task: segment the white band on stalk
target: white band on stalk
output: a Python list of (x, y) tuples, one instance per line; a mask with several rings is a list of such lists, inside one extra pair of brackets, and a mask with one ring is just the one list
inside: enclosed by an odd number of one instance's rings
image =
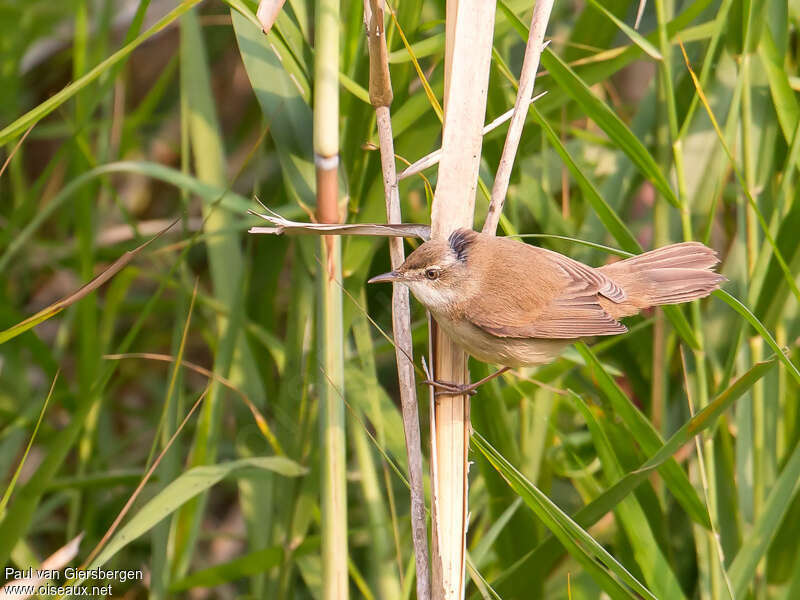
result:
[(330, 170), (334, 169), (338, 166), (339, 162), (339, 154), (327, 157), (315, 154), (315, 166), (323, 170)]

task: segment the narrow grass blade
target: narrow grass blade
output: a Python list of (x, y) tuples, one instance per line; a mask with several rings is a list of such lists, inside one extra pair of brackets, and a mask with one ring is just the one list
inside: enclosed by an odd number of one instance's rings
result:
[(589, 0), (590, 4), (606, 16), (610, 20), (636, 45), (646, 54), (659, 62), (663, 59), (661, 54), (656, 47), (643, 36), (624, 22), (618, 18), (597, 0)]
[(796, 132), (798, 121), (800, 121), (800, 107), (789, 79), (789, 75), (784, 66), (785, 56), (778, 49), (769, 28), (765, 28), (758, 50), (759, 55), (765, 71), (777, 117), (787, 145), (791, 145), (792, 139)]
[(394, 25), (398, 32), (402, 40), (408, 54), (413, 64), (420, 82), (430, 105), (440, 122), (444, 121), (443, 110), (426, 77), (414, 53), (414, 51), (408, 41), (397, 19), (394, 11), (390, 9), (389, 12)]
[(800, 370), (789, 358), (781, 347), (777, 343), (774, 338), (760, 321), (743, 303), (733, 296), (723, 290), (716, 290), (712, 295), (721, 299), (746, 319), (773, 350), (795, 380), (800, 384)]
[[(700, 433), (714, 426), (719, 416), (776, 365), (776, 358), (755, 365), (715, 398), (707, 407), (686, 423), (647, 461), (638, 469), (631, 471), (587, 505), (576, 512), (572, 517), (578, 525), (584, 528), (588, 528), (595, 524), (599, 519), (612, 510), (637, 487), (649, 477), (651, 473), (668, 460), (682, 447)], [(550, 537), (500, 575), (494, 583), (514, 575), (519, 568), (537, 568), (544, 574), (558, 561), (563, 551), (557, 537)]]
[[(274, 546), (249, 553), (224, 563), (196, 571), (170, 585), (170, 592), (180, 592), (195, 588), (209, 588), (219, 586), (252, 575), (264, 572), (281, 564), (285, 559), (285, 548), (281, 546)], [(319, 537), (309, 537), (292, 550), (292, 557), (301, 557), (319, 551)]]
[(202, 0), (184, 0), (184, 1), (140, 35), (107, 58), (84, 75), (70, 84), (0, 131), (0, 145), (4, 144), (18, 134), (45, 117), (95, 80), (111, 67), (126, 57), (136, 48), (146, 40), (162, 30)]
[(54, 316), (66, 308), (77, 302), (104, 284), (131, 262), (141, 251), (175, 225), (178, 221), (173, 221), (169, 226), (133, 250), (126, 252), (99, 275), (68, 296), (48, 306), (30, 317), (7, 329), (0, 332), (0, 345)]
[(562, 89), (583, 108), (586, 113), (632, 161), (644, 175), (672, 205), (678, 208), (680, 203), (654, 158), (630, 130), (606, 104), (595, 96), (585, 82), (565, 63), (548, 48), (542, 55), (542, 63)]
[(138, 358), (173, 363), (175, 368), (181, 366), (206, 377), (210, 381), (217, 382), (239, 396), (250, 411), (259, 430), (277, 455), (281, 456), (285, 454), (277, 438), (265, 418), (244, 391), (240, 389), (231, 381), (210, 370), (190, 362), (168, 355), (153, 353), (128, 353), (126, 354), (114, 354), (104, 355), (103, 358), (109, 360), (117, 360), (133, 358)]
[[(628, 495), (615, 509), (632, 547), (634, 556), (647, 582), (659, 598), (681, 599), (685, 598), (678, 581), (652, 530), (642, 507), (635, 495)], [(620, 480), (624, 473), (610, 441), (598, 420), (580, 396), (571, 391), (572, 397), (588, 425), (607, 480), (614, 481)]]
[[(636, 407), (610, 375), (605, 370), (595, 355), (585, 343), (579, 342), (575, 347), (591, 368), (596, 380), (613, 407), (616, 414), (620, 417), (635, 441), (647, 455), (652, 455), (665, 444), (652, 424)], [(691, 484), (686, 474), (674, 459), (669, 459), (659, 470), (668, 488), (694, 521), (707, 529), (711, 525), (707, 510)]]
[(796, 298), (800, 301), (800, 288), (784, 258), (767, 224), (762, 212), (752, 194), (729, 146), (697, 77), (692, 68), (684, 47), (680, 44), (686, 66), (699, 97), (709, 117), (720, 142), (727, 156), (739, 182), (741, 189), (757, 218), (764, 236), (772, 248), (774, 257), (778, 262), (784, 274), (786, 281)]
[(758, 564), (765, 555), (781, 521), (800, 488), (800, 444), (795, 447), (783, 470), (771, 489), (759, 518), (743, 543), (728, 571), (736, 598), (744, 597), (756, 571)]
[(53, 393), (58, 377), (58, 371), (52, 382), (48, 393), (46, 397), (35, 426), (25, 450), (15, 471), (0, 501), (0, 520), (5, 514), (5, 508), (15, 487), (18, 478), (27, 458), (33, 443), (36, 437)]
[[(567, 149), (556, 133), (533, 104), (530, 108), (535, 120), (540, 124), (548, 139), (561, 157), (582, 190), (587, 201), (592, 207), (602, 223), (623, 249), (631, 255), (642, 252), (642, 247), (620, 217), (612, 209), (589, 179), (584, 174), (569, 153)], [(680, 336), (690, 347), (695, 349), (699, 347), (694, 331), (680, 309), (674, 306), (664, 306), (663, 310)]]
[[(131, 173), (153, 178), (198, 196), (208, 205), (218, 203), (221, 208), (241, 215), (252, 207), (252, 201), (244, 197), (216, 186), (203, 182), (196, 178), (171, 168), (156, 163), (132, 161), (121, 161), (103, 165), (86, 171), (64, 186), (52, 200), (38, 211), (35, 216), (14, 238), (8, 245), (0, 259), (0, 273), (6, 268), (12, 259), (24, 246), (38, 229), (80, 189), (101, 176), (116, 173)], [(290, 207), (294, 214), (299, 214), (296, 208)]]
[[(543, 493), (531, 483), (478, 433), (474, 433), (472, 439), (474, 444), (484, 455), (514, 490), (536, 514), (567, 549), (595, 578), (597, 582), (613, 598), (631, 598), (635, 597), (630, 590), (626, 589), (610, 576), (609, 570), (639, 595), (652, 600), (656, 600), (655, 596), (583, 529), (557, 506)], [(599, 561), (605, 568), (601, 568), (595, 561)]]
[(631, 253), (642, 253), (642, 247), (620, 217), (615, 213), (593, 184), (586, 176), (569, 153), (566, 147), (548, 122), (541, 114), (534, 105), (531, 110), (535, 120), (539, 123), (551, 144), (557, 151), (583, 192), (587, 201), (592, 207), (600, 220), (609, 232), (617, 241), (623, 249)]

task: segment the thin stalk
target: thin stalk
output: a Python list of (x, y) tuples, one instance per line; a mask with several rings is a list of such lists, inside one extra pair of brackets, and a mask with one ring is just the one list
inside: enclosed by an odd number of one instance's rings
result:
[[(392, 299), (392, 319), (405, 440), (409, 472), (412, 537), (415, 555), (417, 596), (418, 600), (428, 600), (431, 594), (427, 532), (423, 479), (421, 441), (414, 371), (409, 294), (405, 286), (394, 284)], [(370, 102), (375, 106), (388, 223), (402, 223), (389, 105), (393, 100), (384, 25), (383, 0), (364, 0), (364, 11), (370, 59)], [(403, 239), (395, 237), (389, 239), (391, 264), (394, 270), (404, 262)]]
[[(658, 64), (665, 98), (678, 190), (681, 224), (684, 240), (692, 240), (691, 208), (688, 198), (684, 165), (682, 142), (683, 131), (679, 129), (673, 82), (672, 61), (672, 50), (667, 31), (667, 22), (674, 8), (669, 0), (656, 0), (655, 6), (658, 24), (658, 37), (663, 60)], [(703, 442), (704, 451), (700, 460), (704, 460), (704, 470), (707, 477), (707, 507), (713, 530), (705, 532), (707, 555), (714, 563), (709, 566), (712, 594), (712, 598), (722, 598), (730, 586), (724, 586), (725, 570), (720, 558), (719, 540), (712, 531), (720, 526), (717, 504), (716, 470), (714, 461), (715, 453), (712, 435), (706, 435)], [(698, 302), (693, 302), (690, 309), (694, 331), (698, 346), (694, 353), (696, 376), (696, 399), (701, 410), (709, 404), (709, 384), (706, 361), (702, 319)]]
[[(379, 476), (370, 456), (368, 461), (359, 456), (359, 471), (363, 473), (361, 478), (365, 497), (374, 497), (376, 501), (368, 503), (368, 516), (372, 533), (370, 543), (370, 565), (374, 573), (375, 589), (379, 591), (379, 598), (402, 598), (404, 568), (396, 506), (389, 467), (386, 461), (382, 461)], [(359, 362), (367, 382), (363, 393), (368, 396), (369, 411), (363, 408), (358, 418), (353, 406), (349, 406), (352, 437), (360, 435), (368, 448), (370, 439), (375, 442), (379, 451), (387, 447), (386, 429), (378, 397), (380, 388), (377, 378), (375, 359), (376, 350), (371, 335), (370, 321), (365, 313), (353, 320), (352, 331)], [(366, 289), (362, 287), (358, 300), (360, 306), (367, 306)], [(364, 423), (370, 416), (375, 433), (367, 435)], [(369, 477), (375, 479), (375, 489), (371, 491), (367, 489)], [(385, 499), (381, 493), (381, 483), (386, 491)]]
[[(377, 472), (372, 457), (368, 438), (361, 425), (355, 418), (349, 419), (350, 435), (359, 469), (361, 490), (366, 511), (370, 534), (370, 554), (367, 558), (368, 579), (380, 598), (389, 600), (402, 598), (399, 578), (389, 567), (393, 549), (390, 536), (387, 534), (391, 526), (388, 519)], [(390, 487), (387, 492), (391, 493)]]
[[(98, 357), (100, 353), (99, 341), (96, 334), (98, 326), (98, 307), (96, 292), (92, 292), (88, 300), (77, 305), (78, 329), (77, 337), (79, 388), (81, 395), (89, 394), (99, 371)], [(75, 223), (78, 259), (81, 280), (89, 280), (94, 276), (96, 211), (95, 206), (96, 186), (83, 188), (76, 198)], [(89, 53), (90, 29), (90, 14), (88, 3), (84, 1), (78, 5), (75, 21), (75, 41), (73, 53), (73, 74), (76, 79), (86, 72)], [(86, 418), (83, 434), (78, 444), (78, 463), (76, 471), (79, 476), (85, 473), (90, 461), (97, 438), (101, 406), (96, 402)], [(77, 148), (85, 147), (87, 154), (75, 150), (72, 157), (72, 167), (78, 174), (87, 169), (94, 160), (91, 142), (84, 130), (79, 129), (74, 139)], [(79, 527), (79, 519), (91, 518), (91, 514), (81, 515), (84, 493), (76, 489), (72, 494), (66, 533), (68, 539), (76, 537)], [(91, 101), (89, 89), (76, 96), (74, 106), (75, 124), (86, 122)]]
[[(766, 483), (767, 464), (765, 400), (763, 381), (757, 381), (752, 389), (751, 393), (753, 424), (752, 442), (753, 496), (753, 521), (757, 522), (762, 513), (766, 495)], [(746, 47), (740, 63), (742, 83), (741, 124), (743, 173), (747, 191), (753, 195), (755, 187), (755, 174), (752, 123), (751, 56)], [(746, 240), (746, 250), (748, 281), (754, 281), (759, 251), (758, 228), (757, 217), (753, 206), (749, 202), (745, 204)], [(766, 598), (765, 579), (765, 561), (761, 560), (756, 570), (755, 589), (757, 598)], [(750, 356), (753, 363), (763, 360), (763, 345), (759, 336), (752, 336), (749, 341)]]
[[(402, 180), (417, 174), (437, 164), (441, 157), (441, 147), (414, 162), (398, 174), (397, 179)], [(482, 131), (484, 136), (510, 120), (515, 113), (515, 108), (512, 108), (485, 125)], [(544, 96), (547, 92), (543, 92), (527, 100), (527, 106)], [(511, 83), (516, 84), (516, 82)]]
[[(669, 358), (667, 354), (667, 328), (665, 316), (661, 308), (654, 308), (652, 373), (651, 390), (651, 417), (654, 427), (663, 433), (665, 400), (668, 396), (668, 386)], [(672, 150), (670, 140), (669, 117), (667, 105), (668, 88), (662, 76), (658, 81), (658, 107), (660, 116), (657, 127), (657, 134), (659, 159), (664, 172), (668, 174), (672, 165)], [(653, 247), (657, 248), (666, 245), (670, 242), (670, 208), (667, 203), (656, 197), (653, 206)]]
[(543, 47), (545, 33), (553, 4), (553, 0), (538, 0), (534, 7), (528, 40), (522, 66), (515, 105), (492, 190), (491, 200), (483, 228), (484, 233), (494, 233), (497, 228), (510, 180), (511, 173), (525, 122)]
[[(318, 270), (317, 341), (321, 463), (321, 512), (322, 596), (324, 600), (346, 600), (349, 594), (348, 575), (346, 468), (342, 302), (341, 282), (341, 238), (337, 236), (321, 236), (320, 241), (321, 260)], [(335, 223), (340, 221), (338, 204), (339, 120), (339, 0), (317, 0), (315, 7), (314, 102), (313, 111), (313, 141), (316, 169), (317, 218), (320, 222)]]

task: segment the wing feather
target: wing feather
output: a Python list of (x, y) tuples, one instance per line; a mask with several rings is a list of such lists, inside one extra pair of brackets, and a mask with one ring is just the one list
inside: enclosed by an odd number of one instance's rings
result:
[(524, 296), (518, 281), (512, 280), (501, 282), (505, 290), (492, 294), (482, 294), (472, 302), (468, 313), (472, 322), (486, 332), (499, 337), (573, 339), (584, 337), (619, 334), (628, 331), (626, 327), (611, 316), (600, 304), (599, 294), (615, 303), (623, 302), (627, 297), (625, 291), (609, 277), (599, 271), (560, 254), (535, 247), (540, 268), (543, 262), (550, 262), (550, 269), (538, 268), (536, 276), (541, 278), (544, 271), (552, 274), (543, 282), (547, 292), (537, 291), (535, 299)]

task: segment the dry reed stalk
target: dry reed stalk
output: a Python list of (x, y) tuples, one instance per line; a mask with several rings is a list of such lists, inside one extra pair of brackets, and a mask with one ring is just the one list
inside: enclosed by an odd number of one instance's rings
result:
[[(495, 12), (495, 3), (478, 0), (448, 0), (446, 18), (445, 76), (445, 110), (442, 150), (432, 211), (432, 237), (447, 237), (455, 228), (472, 226), (486, 104)], [(464, 597), (464, 581), (466, 554), (468, 449), (470, 432), (468, 396), (442, 396), (431, 399), (431, 443), (433, 550), (433, 594), (435, 599), (459, 600)], [(432, 376), (439, 380), (465, 383), (468, 379), (466, 354), (439, 329), (432, 325), (430, 333)]]
[[(441, 157), (441, 149), (438, 149), (416, 161), (401, 172), (397, 177), (398, 181), (404, 179), (421, 172), (427, 169), (438, 163)], [(484, 126), (482, 133), (484, 136), (509, 120), (515, 112), (514, 107)], [(528, 105), (546, 94), (546, 92), (544, 92), (528, 100)]]
[[(423, 479), (421, 440), (413, 363), (409, 293), (405, 286), (394, 283), (392, 299), (392, 318), (398, 376), (409, 473), (412, 538), (415, 554), (417, 599), (429, 600), (431, 596), (428, 544)], [(371, 103), (375, 107), (385, 194), (388, 224), (402, 222), (389, 106), (393, 99), (384, 26), (384, 0), (364, 0), (364, 17), (367, 35), (370, 61), (369, 93)], [(389, 240), (392, 269), (398, 268), (404, 262), (404, 251), (402, 238), (394, 237)]]
[(529, 35), (520, 76), (518, 91), (512, 116), (492, 190), (490, 205), (482, 231), (486, 233), (495, 234), (502, 210), (510, 179), (511, 172), (525, 122), (542, 51), (544, 47), (544, 37), (554, 0), (537, 0), (533, 12)]

